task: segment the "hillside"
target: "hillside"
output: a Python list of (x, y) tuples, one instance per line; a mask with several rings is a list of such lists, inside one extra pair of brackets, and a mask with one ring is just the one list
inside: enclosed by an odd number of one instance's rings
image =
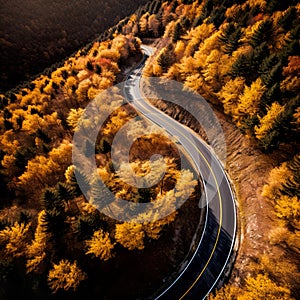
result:
[[(15, 280), (22, 286), (21, 293), (37, 297), (78, 299), (90, 290), (94, 298), (125, 297), (137, 298), (150, 296), (166, 280), (174, 275), (183, 259), (189, 254), (189, 246), (198, 224), (201, 213), (197, 205), (197, 197), (201, 192), (202, 183), (191, 170), (179, 170), (178, 153), (172, 142), (161, 137), (159, 131), (138, 141), (131, 153), (131, 160), (122, 169), (125, 175), (130, 166), (139, 174), (147, 174), (151, 168), (148, 162), (152, 147), (162, 151), (169, 169), (162, 182), (150, 189), (132, 189), (121, 181), (112, 166), (110, 152), (114, 137), (129, 119), (137, 116), (137, 112), (118, 96), (112, 99), (104, 91), (125, 79), (126, 70), (139, 63), (142, 56), (140, 46), (142, 42), (154, 46), (157, 53), (147, 62), (144, 75), (177, 80), (200, 94), (208, 101), (218, 117), (223, 129), (227, 144), (226, 169), (236, 190), (239, 219), (239, 248), (233, 269), (222, 288), (213, 292), (208, 299), (299, 299), (300, 205), (299, 199), (300, 171), (300, 97), (299, 16), (300, 6), (297, 1), (229, 0), (204, 1), (180, 0), (168, 1), (154, 0), (125, 19), (106, 34), (80, 50), (56, 67), (32, 81), (1, 95), (0, 135), (0, 183), (2, 192), (0, 222), (1, 261), (0, 266), (2, 298), (12, 296)], [(193, 192), (186, 205), (178, 211), (152, 223), (117, 222), (100, 213), (93, 202), (88, 204), (74, 176), (79, 177), (89, 188), (97, 179), (96, 174), (86, 174), (73, 166), (71, 156), (73, 146), (72, 138), (84, 109), (100, 92), (100, 108), (105, 113), (109, 106), (118, 107), (101, 129), (94, 154), (89, 139), (83, 140), (85, 156), (95, 155), (98, 173), (113, 193), (135, 203), (172, 199), (172, 188), (182, 172), (186, 175), (180, 193)], [(201, 129), (188, 113), (162, 100), (152, 101), (154, 105), (202, 135)], [(139, 276), (144, 261), (151, 272)], [(100, 190), (92, 190), (93, 200), (104, 193)], [(140, 123), (129, 132), (145, 130)], [(164, 277), (160, 277), (159, 267), (164, 270)], [(88, 128), (91, 123), (87, 122), (81, 126)], [(128, 279), (126, 268), (132, 270)]]
[(146, 3), (146, 0), (139, 1), (127, 0), (122, 2), (113, 0), (107, 1), (103, 0), (99, 1), (92, 0), (67, 1), (61, 1), (29, 0), (25, 1), (15, 0), (9, 1), (0, 1), (0, 76), (0, 92), (4, 92), (27, 80), (43, 71), (48, 67), (63, 60), (83, 46), (93, 40), (110, 27), (116, 24), (123, 18), (137, 9), (139, 5)]

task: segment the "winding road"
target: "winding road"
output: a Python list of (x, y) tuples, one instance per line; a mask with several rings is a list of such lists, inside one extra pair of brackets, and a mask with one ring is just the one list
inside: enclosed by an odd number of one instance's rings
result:
[(236, 209), (234, 195), (229, 181), (222, 165), (210, 146), (203, 141), (198, 134), (193, 131), (162, 112), (149, 103), (141, 93), (140, 86), (142, 72), (147, 58), (153, 54), (153, 48), (143, 45), (142, 48), (144, 55), (143, 59), (139, 65), (128, 75), (123, 88), (127, 101), (131, 103), (134, 107), (148, 119), (159, 126), (163, 128), (171, 135), (176, 137), (184, 149), (189, 155), (202, 178), (204, 184), (206, 205), (204, 207), (206, 214), (204, 227), (202, 235), (193, 255), (178, 275), (176, 279), (157, 293), (153, 298), (162, 300), (167, 299), (204, 299), (218, 283), (222, 282), (223, 277), (230, 268), (235, 250), (234, 250), (237, 228)]

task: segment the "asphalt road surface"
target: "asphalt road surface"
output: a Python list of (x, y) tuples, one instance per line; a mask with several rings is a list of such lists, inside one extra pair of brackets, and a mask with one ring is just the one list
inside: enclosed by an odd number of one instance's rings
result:
[(149, 103), (142, 94), (140, 88), (140, 83), (143, 69), (147, 58), (153, 54), (153, 48), (143, 45), (144, 58), (138, 66), (128, 75), (123, 88), (127, 101), (131, 103), (136, 109), (148, 119), (159, 126), (163, 128), (171, 135), (176, 136), (185, 151), (192, 159), (197, 170), (201, 176), (204, 184), (206, 205), (204, 207), (206, 214), (204, 228), (202, 235), (193, 255), (176, 279), (157, 293), (154, 299), (204, 299), (212, 290), (217, 285), (221, 283), (224, 276), (230, 269), (234, 255), (234, 249), (237, 226), (235, 202), (231, 186), (223, 167), (213, 150), (193, 131), (162, 112)]

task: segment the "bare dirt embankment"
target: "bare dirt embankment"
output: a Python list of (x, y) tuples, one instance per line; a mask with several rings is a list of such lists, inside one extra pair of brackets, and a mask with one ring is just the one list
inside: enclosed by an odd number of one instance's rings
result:
[[(274, 214), (274, 209), (269, 201), (265, 198), (261, 196), (262, 189), (267, 180), (270, 170), (284, 159), (284, 153), (264, 154), (251, 142), (251, 140), (243, 135), (236, 126), (231, 123), (222, 112), (214, 109), (215, 116), (216, 115), (223, 130), (226, 142), (226, 152), (227, 156), (224, 163), (224, 157), (222, 160), (234, 188), (236, 196), (238, 215), (238, 243), (239, 247), (231, 275), (230, 282), (237, 284), (242, 284), (243, 280), (253, 271), (255, 264), (257, 268), (262, 255), (266, 254), (273, 263), (283, 259), (294, 264), (293, 259), (284, 248), (271, 243), (269, 238), (270, 232), (278, 226), (278, 221)], [(148, 100), (162, 111), (171, 116), (183, 124), (193, 129), (206, 139), (203, 135), (203, 131), (195, 119), (182, 109), (175, 105), (161, 100), (152, 100)], [(289, 277), (282, 279), (286, 282), (297, 280)], [(152, 95), (149, 91), (147, 95)]]
[[(267, 182), (271, 169), (288, 159), (287, 154), (291, 153), (291, 149), (282, 149), (270, 154), (263, 153), (250, 139), (243, 135), (240, 131), (222, 111), (220, 107), (211, 106), (219, 121), (224, 133), (226, 144), (226, 157), (219, 157), (223, 163), (235, 191), (238, 217), (238, 249), (229, 282), (239, 286), (243, 286), (246, 276), (255, 274), (259, 269), (263, 272), (271, 270), (271, 274), (276, 274), (276, 280), (291, 287), (296, 295), (300, 294), (299, 285), (299, 276), (289, 269), (289, 265), (293, 268), (299, 264), (297, 257), (294, 252), (292, 253), (289, 248), (282, 244), (277, 244), (270, 241), (271, 234), (279, 228), (279, 221), (274, 212), (273, 203), (269, 200), (261, 195), (262, 189)], [(181, 123), (187, 126), (198, 133), (207, 142), (207, 135), (194, 118), (181, 108), (170, 103), (159, 100), (153, 100), (155, 93), (148, 88), (146, 84), (143, 84), (143, 90), (144, 94), (152, 104)], [(159, 52), (166, 44), (166, 39), (158, 39), (150, 41), (146, 43), (156, 48), (155, 55), (150, 58), (147, 63), (148, 65), (152, 63)], [(220, 148), (221, 143), (218, 143), (218, 137), (214, 135), (214, 130), (212, 127), (209, 131), (210, 140), (213, 140), (213, 147), (216, 151), (221, 153)], [(264, 257), (268, 257), (264, 262)]]

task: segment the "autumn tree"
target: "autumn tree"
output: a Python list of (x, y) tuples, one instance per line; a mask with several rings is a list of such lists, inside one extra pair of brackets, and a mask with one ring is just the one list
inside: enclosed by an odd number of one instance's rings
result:
[[(281, 219), (285, 221), (287, 225), (293, 228), (300, 229), (300, 200), (298, 196), (293, 196), (283, 195), (278, 199), (277, 198), (275, 208), (276, 212), (276, 215)], [(297, 183), (299, 190), (299, 182), (298, 185)]]
[(20, 181), (19, 185), (27, 191), (35, 190), (38, 188), (43, 188), (46, 184), (50, 185), (54, 185), (57, 181), (57, 175), (64, 172), (68, 165), (70, 165), (72, 144), (67, 141), (63, 141), (58, 147), (53, 149), (49, 152), (48, 157), (41, 155), (37, 156), (28, 162), (25, 172), (19, 177)]
[(223, 286), (222, 287), (222, 288), (218, 290), (217, 289), (214, 293), (210, 293), (208, 296), (208, 300), (236, 300), (238, 295), (240, 294), (240, 289), (232, 284), (227, 284)]
[(215, 31), (215, 28), (213, 24), (210, 24), (204, 23), (187, 32), (187, 35), (182, 38), (190, 40), (185, 50), (185, 56), (191, 56), (199, 49), (199, 45), (204, 42), (205, 42), (207, 38), (211, 37)]
[(115, 237), (116, 241), (129, 250), (133, 250), (136, 249), (140, 250), (144, 249), (144, 238), (145, 234), (143, 229), (143, 225), (139, 223), (129, 222), (124, 222), (126, 223), (116, 224), (116, 228)]
[(157, 58), (157, 64), (162, 68), (162, 72), (164, 73), (167, 72), (168, 68), (170, 67), (173, 62), (173, 58), (172, 51), (173, 53), (173, 48), (171, 44), (170, 43), (167, 47), (162, 49)]
[(203, 67), (202, 73), (204, 76), (205, 81), (207, 82), (214, 92), (218, 92), (221, 88), (223, 84), (227, 81), (228, 73), (230, 69), (231, 62), (232, 60), (229, 55), (225, 54), (224, 54), (220, 51), (216, 49), (215, 49), (211, 51), (211, 52), (207, 57), (205, 63)]
[(255, 277), (248, 277), (246, 280), (246, 291), (240, 295), (237, 296), (237, 300), (256, 299), (262, 300), (267, 299), (273, 300), (280, 299), (286, 300), (291, 299), (291, 293), (288, 287), (284, 286), (279, 286), (266, 275), (259, 274)]
[(297, 125), (294, 118), (295, 112), (300, 102), (300, 97), (298, 96), (293, 98), (286, 102), (284, 106), (284, 110), (279, 114), (275, 120), (271, 129), (266, 133), (265, 137), (261, 139), (259, 143), (261, 144), (262, 148), (269, 152), (279, 147), (281, 143), (286, 143), (287, 141), (291, 141), (291, 136), (298, 136), (299, 134), (297, 130)]
[(72, 263), (67, 260), (61, 260), (58, 264), (54, 264), (52, 269), (49, 272), (47, 281), (49, 286), (51, 290), (55, 293), (59, 290), (66, 290), (64, 291), (72, 290), (76, 290), (81, 282), (87, 278), (86, 274), (78, 267), (76, 260)]
[(254, 128), (255, 130), (255, 134), (256, 138), (260, 140), (263, 139), (267, 132), (272, 128), (274, 123), (276, 119), (284, 110), (284, 106), (282, 106), (277, 102), (273, 102), (271, 106), (267, 111), (267, 114), (263, 117), (258, 119), (260, 124)]
[(101, 229), (96, 231), (95, 231), (91, 239), (86, 241), (86, 245), (88, 246), (88, 250), (85, 254), (92, 254), (100, 259), (105, 261), (111, 258), (112, 256), (112, 250), (114, 247), (114, 245), (109, 237), (109, 233), (105, 232)]
[(155, 14), (153, 14), (149, 17), (148, 22), (149, 31), (153, 33), (154, 37), (158, 37), (160, 32), (160, 23), (157, 19), (157, 18)]
[(149, 13), (145, 13), (140, 19), (139, 24), (141, 34), (145, 34), (144, 35), (148, 32), (148, 19), (150, 15)]
[(28, 245), (27, 252), (27, 257), (28, 257), (26, 265), (27, 271), (28, 273), (33, 272), (37, 272), (41, 269), (40, 268), (46, 257), (46, 252), (47, 242), (49, 239), (49, 234), (45, 232), (45, 210), (43, 210), (39, 212), (38, 216), (37, 225), (33, 241)]
[[(296, 236), (299, 232), (300, 218), (300, 205), (299, 196), (300, 178), (299, 174), (300, 158), (299, 154), (294, 156), (292, 160), (288, 162), (283, 162), (280, 166), (275, 168), (271, 170), (268, 180), (268, 182), (263, 188), (262, 195), (267, 197), (271, 199), (274, 205), (277, 217), (284, 221), (284, 226), (295, 233)], [(292, 236), (288, 239), (292, 239)], [(294, 243), (292, 241), (291, 245)]]
[(271, 199), (275, 199), (281, 195), (281, 191), (283, 187), (284, 182), (286, 181), (293, 176), (293, 175), (292, 171), (288, 168), (286, 161), (279, 166), (272, 169), (269, 175), (268, 184), (264, 185), (262, 193), (262, 195), (267, 197)]
[[(83, 193), (85, 193), (90, 190), (90, 181), (87, 176), (82, 170), (80, 170), (73, 165), (71, 165), (66, 169), (65, 173), (66, 183), (69, 184), (74, 192), (74, 196), (79, 196)], [(80, 183), (80, 187), (78, 183), (78, 181)]]
[(77, 108), (79, 109), (71, 109), (68, 115), (67, 120), (68, 125), (75, 131), (81, 116), (83, 113), (83, 109), (81, 108)]
[(298, 56), (292, 56), (288, 57), (288, 65), (284, 67), (283, 66), (283, 70), (282, 74), (285, 78), (280, 83), (280, 87), (282, 91), (286, 93), (295, 94), (295, 95), (299, 92), (300, 88), (299, 77), (300, 70), (299, 66), (300, 62), (300, 57)]
[(244, 89), (245, 84), (245, 80), (241, 77), (237, 77), (234, 79), (232, 79), (226, 82), (226, 83), (222, 88), (217, 94), (220, 100), (223, 104), (225, 114), (233, 116), (235, 113), (239, 100), (239, 98), (242, 93)]
[(238, 104), (234, 114), (234, 117), (237, 122), (239, 127), (242, 127), (244, 122), (244, 127), (246, 130), (254, 126), (251, 124), (249, 125), (245, 124), (245, 120), (250, 119), (256, 118), (259, 107), (260, 101), (260, 100), (262, 96), (266, 89), (266, 88), (263, 84), (261, 79), (259, 77), (257, 80), (252, 83), (250, 87), (246, 85), (242, 95), (240, 95)]
[(0, 242), (2, 246), (5, 250), (5, 254), (9, 257), (18, 257), (22, 256), (26, 253), (27, 247), (28, 231), (31, 225), (30, 223), (26, 224), (24, 223), (18, 224), (20, 223), (15, 222), (13, 226), (9, 227), (7, 227), (4, 229), (0, 231)]
[(185, 44), (182, 40), (178, 40), (180, 41), (177, 41), (174, 51), (174, 52), (176, 55), (176, 57), (178, 61), (183, 57), (185, 49)]

